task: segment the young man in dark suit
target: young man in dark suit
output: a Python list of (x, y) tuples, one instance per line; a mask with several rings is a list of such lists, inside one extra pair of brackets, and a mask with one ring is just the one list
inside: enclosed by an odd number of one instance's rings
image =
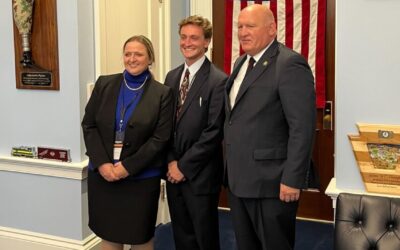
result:
[(285, 250), (294, 248), (295, 220), (300, 190), (305, 181), (306, 171), (310, 165), (316, 115), (314, 82), (311, 70), (305, 59), (299, 54), (279, 43), (276, 39), (276, 25), (273, 14), (266, 6), (255, 4), (242, 9), (238, 19), (238, 36), (242, 49), (246, 54), (237, 59), (232, 74), (227, 81), (226, 92), (226, 118), (224, 128), (225, 160), (225, 173), (229, 190), (229, 200), (237, 242), (239, 250), (259, 249)]
[(165, 84), (173, 89), (175, 100), (174, 130), (168, 154), (167, 194), (175, 243), (177, 250), (210, 250), (219, 249), (218, 214), (217, 210), (223, 170), (222, 151), (222, 130), (224, 118), (224, 87), (227, 76), (210, 62), (205, 55), (212, 36), (212, 28), (210, 22), (205, 18), (198, 16), (191, 16), (179, 22), (180, 50), (185, 59), (185, 63), (167, 73)]

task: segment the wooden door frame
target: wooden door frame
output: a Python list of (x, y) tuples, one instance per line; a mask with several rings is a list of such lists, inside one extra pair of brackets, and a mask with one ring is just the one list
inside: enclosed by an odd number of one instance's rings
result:
[[(332, 221), (333, 219), (334, 212), (331, 198), (324, 193), (334, 175), (334, 117), (334, 113), (331, 109), (332, 119), (332, 130), (327, 130), (323, 129), (323, 110), (319, 109), (317, 113), (317, 130), (316, 139), (314, 147), (313, 158), (317, 165), (317, 171), (319, 172), (320, 182), (319, 194), (312, 192), (303, 192), (299, 205), (298, 216), (308, 218), (318, 219)], [(335, 99), (335, 0), (327, 0), (326, 27), (325, 55), (326, 71), (326, 101), (332, 101), (332, 107), (334, 107)]]

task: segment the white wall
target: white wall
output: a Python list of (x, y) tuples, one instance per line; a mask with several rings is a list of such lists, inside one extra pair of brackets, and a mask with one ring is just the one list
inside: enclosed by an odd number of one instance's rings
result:
[(348, 134), (359, 134), (356, 126), (357, 122), (385, 124), (400, 124), (400, 95), (400, 51), (399, 47), (400, 35), (400, 14), (400, 1), (396, 0), (336, 0), (336, 100), (335, 173), (337, 188), (344, 189), (365, 190), (352, 150), (351, 145), (347, 137)]
[[(87, 194), (86, 181), (82, 181), (63, 178), (54, 178), (45, 176), (25, 174), (10, 172), (2, 172), (0, 175), (0, 195), (2, 204), (0, 210), (0, 227), (13, 228), (37, 233), (62, 237), (70, 239), (81, 240), (85, 238), (91, 233), (87, 225), (88, 221), (87, 212)], [(11, 179), (15, 184), (10, 184)]]
[[(88, 227), (86, 177), (85, 152), (80, 124), (86, 103), (86, 84), (94, 81), (94, 35), (93, 0), (57, 0), (58, 54), (60, 77), (60, 91), (36, 90), (24, 90), (16, 89), (15, 78), (12, 5), (12, 1), (0, 1), (0, 115), (1, 119), (0, 136), (0, 249), (4, 249), (1, 240), (4, 236), (8, 239), (31, 237), (37, 241), (43, 240), (43, 235), (48, 238), (57, 237), (70, 241), (74, 244), (81, 245), (87, 242), (86, 238), (92, 234)], [(11, 146), (43, 146), (71, 149), (72, 163), (65, 163), (10, 157)], [(7, 238), (11, 233), (15, 236)]]
[(184, 62), (184, 59), (180, 51), (179, 44), (179, 28), (178, 23), (184, 18), (189, 15), (189, 1), (185, 0), (171, 0), (174, 2), (170, 6), (171, 18), (170, 25), (171, 25), (170, 29), (171, 49), (171, 54), (170, 52), (171, 60), (171, 66), (170, 64), (171, 69), (176, 68), (178, 66)]
[[(79, 124), (73, 124), (74, 129), (78, 129), (80, 136), (74, 139), (79, 139), (80, 153), (80, 161), (86, 159), (85, 153), (86, 151), (84, 144), (82, 132), (80, 125), (80, 121), (82, 120), (84, 113), (84, 109), (87, 103), (87, 84), (95, 82), (95, 56), (94, 11), (94, 4), (93, 2), (98, 0), (75, 0), (77, 5), (77, 21), (78, 35), (77, 39), (78, 49), (77, 54), (78, 58), (78, 63), (76, 66), (79, 71), (79, 80), (77, 83), (79, 87), (78, 92), (75, 93), (76, 97), (79, 98), (79, 110), (75, 110), (79, 116)], [(65, 1), (65, 3), (70, 3), (70, 1)]]
[(0, 52), (0, 81), (1, 85), (0, 98), (0, 115), (1, 119), (0, 140), (0, 156), (9, 156), (12, 146), (26, 145), (31, 146), (44, 146), (70, 149), (73, 163), (83, 161), (83, 145), (81, 139), (81, 132), (80, 123), (82, 116), (83, 99), (86, 95), (85, 88), (86, 83), (94, 81), (93, 44), (93, 21), (91, 4), (92, 0), (80, 0), (78, 5), (78, 0), (57, 0), (58, 41), (59, 55), (60, 91), (36, 90), (26, 90), (16, 89), (15, 76), (13, 34), (12, 1), (0, 1), (0, 37), (1, 41)]
[[(94, 10), (98, 0), (57, 0), (57, 14), (60, 84), (60, 91), (26, 90), (15, 89), (15, 67), (13, 37), (13, 23), (11, 1), (0, 1), (0, 114), (2, 118), (0, 128), (0, 200), (7, 202), (0, 206), (0, 249), (4, 248), (5, 244), (14, 245), (18, 242), (24, 245), (15, 249), (45, 249), (43, 244), (55, 250), (68, 244), (83, 250), (82, 245), (89, 248), (97, 243), (88, 227), (86, 175), (86, 157), (80, 124), (86, 103), (86, 85), (95, 81), (95, 29)], [(12, 145), (45, 146), (70, 149), (73, 163), (64, 163), (9, 157)], [(145, 12), (157, 16), (151, 25), (145, 25), (142, 29), (152, 28), (163, 20), (159, 13), (166, 15), (172, 8), (161, 9), (159, 1), (153, 0), (151, 5), (153, 9)], [(180, 9), (174, 17), (183, 15)], [(153, 38), (158, 41), (158, 34), (154, 34)], [(171, 53), (180, 54), (178, 49)], [(134, 20), (139, 26), (144, 24)], [(40, 247), (32, 248), (34, 244)], [(131, 26), (130, 22), (124, 25)]]

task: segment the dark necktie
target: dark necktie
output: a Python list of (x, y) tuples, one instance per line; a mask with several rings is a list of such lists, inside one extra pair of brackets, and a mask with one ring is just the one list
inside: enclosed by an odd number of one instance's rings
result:
[(180, 98), (179, 102), (177, 106), (177, 111), (176, 113), (178, 118), (179, 115), (185, 100), (186, 99), (189, 88), (189, 79), (190, 73), (188, 69), (186, 69), (184, 77), (179, 90)]
[(247, 71), (246, 69), (245, 78), (253, 68), (255, 61), (253, 57), (250, 57), (249, 61), (248, 62)]

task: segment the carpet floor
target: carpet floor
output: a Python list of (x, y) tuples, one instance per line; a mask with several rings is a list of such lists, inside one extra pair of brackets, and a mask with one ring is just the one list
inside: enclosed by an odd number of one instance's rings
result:
[[(296, 225), (296, 237), (295, 250), (333, 250), (333, 233), (334, 229), (333, 224), (303, 220), (297, 220)], [(234, 233), (230, 216), (228, 211), (219, 210), (220, 238), (221, 250), (236, 250)], [(175, 250), (175, 249), (171, 224), (167, 223), (158, 226), (155, 235), (155, 250)]]

